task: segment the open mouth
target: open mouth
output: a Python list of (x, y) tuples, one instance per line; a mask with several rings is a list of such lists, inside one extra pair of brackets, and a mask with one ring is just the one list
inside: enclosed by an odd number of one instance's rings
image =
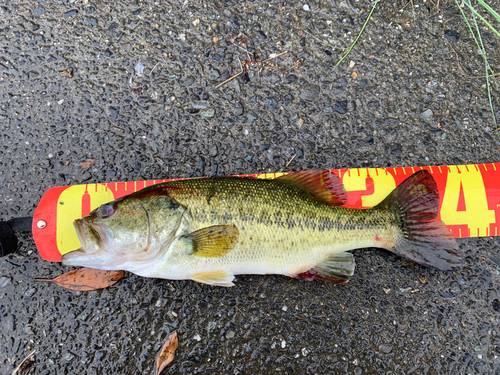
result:
[[(86, 258), (93, 251), (86, 251), (88, 250), (92, 250), (87, 248), (87, 236), (90, 236), (92, 240), (96, 241), (100, 243), (101, 241), (99, 233), (93, 228), (84, 221), (84, 219), (79, 219), (74, 222), (74, 226), (79, 240), (82, 246), (80, 248), (70, 252), (63, 255), (61, 260), (63, 264), (70, 265), (80, 265), (82, 259)], [(91, 248), (94, 246), (90, 246)]]

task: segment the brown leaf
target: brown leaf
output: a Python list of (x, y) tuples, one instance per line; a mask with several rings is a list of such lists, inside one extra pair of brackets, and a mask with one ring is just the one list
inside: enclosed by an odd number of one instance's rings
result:
[[(25, 367), (24, 367), (27, 362), (31, 361), (30, 358), (35, 354), (35, 350), (34, 350), (29, 354), (27, 355), (15, 369), (12, 373), (12, 375), (21, 374), (20, 370), (21, 371), (25, 371)], [(30, 368), (29, 366), (28, 369)]]
[(117, 271), (111, 271), (88, 268), (80, 268), (61, 275), (53, 279), (43, 279), (37, 278), (36, 281), (51, 282), (67, 289), (82, 291), (90, 291), (105, 288), (114, 284), (124, 276), (124, 271), (121, 270)]
[(81, 162), (81, 167), (83, 168), (87, 168), (95, 166), (95, 158), (89, 158)]
[(19, 369), (19, 375), (22, 375), (26, 373), (32, 368), (35, 363), (35, 361), (31, 359), (28, 359), (27, 361), (23, 363)]
[(162, 348), (159, 354), (156, 358), (155, 375), (160, 375), (161, 372), (174, 360), (175, 352), (178, 346), (178, 335), (176, 330), (169, 335)]
[(69, 69), (60, 72), (60, 76), (64, 77), (73, 78), (73, 68), (67, 68)]

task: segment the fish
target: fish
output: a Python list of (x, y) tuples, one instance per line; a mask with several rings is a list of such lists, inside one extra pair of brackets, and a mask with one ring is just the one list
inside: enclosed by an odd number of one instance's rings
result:
[(146, 277), (180, 280), (190, 280), (216, 286), (232, 286), (236, 274), (278, 274), (305, 280), (321, 280), (337, 283), (347, 282), (354, 274), (355, 260), (350, 250), (375, 247), (385, 249), (411, 261), (445, 271), (457, 270), (460, 266), (461, 260), (456, 240), (443, 221), (437, 220), (440, 198), (435, 180), (427, 170), (421, 170), (408, 177), (379, 204), (366, 210), (343, 207), (347, 200), (347, 195), (339, 177), (332, 172), (321, 170), (306, 170), (286, 174), (274, 179), (231, 177), (199, 178), (167, 182), (151, 186), (103, 205), (73, 223), (82, 247), (62, 256), (62, 264), (109, 270), (124, 270)]

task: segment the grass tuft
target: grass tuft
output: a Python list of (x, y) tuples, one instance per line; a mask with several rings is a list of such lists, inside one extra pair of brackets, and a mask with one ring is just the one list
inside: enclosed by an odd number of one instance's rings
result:
[[(485, 67), (485, 75), (488, 98), (494, 124), (498, 136), (498, 124), (495, 112), (495, 107), (493, 102), (490, 78), (499, 75), (494, 73), (488, 61), (479, 26), (477, 21), (478, 19), (488, 26), (489, 29), (499, 37), (500, 37), (500, 33), (487, 21), (484, 18), (478, 11), (479, 7), (474, 8), (472, 4), (472, 0), (463, 0), (463, 4), (470, 10), (470, 16), (473, 22), (474, 28), (472, 27), (469, 19), (457, 0), (454, 1), (460, 11), (463, 18), (483, 58)], [(478, 5), (491, 14), (496, 21), (500, 23), (500, 15), (495, 11), (483, 0), (476, 0)]]

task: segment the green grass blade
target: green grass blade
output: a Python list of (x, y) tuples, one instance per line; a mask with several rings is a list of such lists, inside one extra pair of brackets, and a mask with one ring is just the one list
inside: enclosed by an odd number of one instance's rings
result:
[(480, 48), (480, 45), (470, 24), (467, 17), (464, 12), (459, 3), (458, 0), (455, 0), (457, 7), (461, 13), (462, 16), (477, 46)]
[(499, 38), (500, 36), (500, 32), (499, 32), (475, 10), (472, 6), (472, 5), (465, 1), (462, 2), (470, 9), (472, 13), (484, 22)]
[(485, 8), (499, 23), (500, 21), (500, 15), (483, 0), (478, 0), (478, 3)]
[[(481, 53), (485, 63), (486, 83), (487, 89), (490, 108), (495, 126), (495, 127), (498, 132), (498, 127), (497, 120), (495, 114), (494, 107), (491, 95), (491, 90), (489, 78), (488, 70), (493, 72), (487, 59), (486, 52), (482, 39), (479, 26), (476, 17), (477, 13), (474, 9), (473, 16), (474, 23), (476, 30), (477, 34), (479, 43), (478, 47), (480, 47)], [(464, 3), (473, 9), (471, 5), (464, 1)], [(479, 15), (478, 18), (482, 18)]]
[(348, 50), (345, 54), (335, 66), (336, 67), (347, 57), (354, 46), (357, 42), (364, 30), (371, 16), (374, 11), (376, 6), (380, 0), (376, 0), (371, 10), (358, 35), (354, 41), (348, 49)]

